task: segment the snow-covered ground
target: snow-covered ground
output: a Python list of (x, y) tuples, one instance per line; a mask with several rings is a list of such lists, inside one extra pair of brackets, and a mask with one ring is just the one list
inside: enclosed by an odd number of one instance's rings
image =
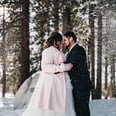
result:
[(23, 110), (19, 109), (15, 110), (13, 106), (13, 104), (14, 96), (11, 94), (6, 94), (6, 97), (4, 98), (1, 97), (1, 93), (0, 95), (0, 116), (19, 116), (22, 111)]
[[(111, 99), (107, 100), (103, 99), (101, 100), (94, 100), (90, 101), (90, 104), (91, 116), (116, 116), (116, 99)], [(12, 94), (6, 94), (6, 97), (4, 98), (1, 97), (1, 93), (0, 96), (0, 116), (19, 116), (23, 110), (19, 109), (15, 110), (13, 107), (13, 103), (14, 97)]]

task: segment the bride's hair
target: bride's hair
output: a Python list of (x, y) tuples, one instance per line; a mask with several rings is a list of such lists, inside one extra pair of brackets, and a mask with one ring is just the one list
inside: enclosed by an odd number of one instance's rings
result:
[(48, 39), (46, 40), (45, 47), (56, 46), (54, 47), (58, 48), (58, 46), (57, 42), (61, 42), (63, 38), (62, 39), (62, 35), (58, 32), (52, 32)]

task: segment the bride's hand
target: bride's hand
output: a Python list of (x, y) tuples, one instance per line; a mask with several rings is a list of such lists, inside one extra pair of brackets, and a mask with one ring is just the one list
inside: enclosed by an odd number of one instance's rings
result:
[(65, 68), (66, 70), (64, 71), (70, 71), (72, 69), (73, 65), (74, 64), (68, 63), (66, 65), (65, 63)]

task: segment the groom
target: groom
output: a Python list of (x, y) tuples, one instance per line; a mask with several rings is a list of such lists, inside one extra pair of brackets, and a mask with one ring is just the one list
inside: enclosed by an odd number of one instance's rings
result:
[(67, 55), (67, 59), (66, 63), (72, 63), (73, 65), (73, 67), (71, 71), (69, 71), (69, 74), (73, 88), (74, 108), (75, 106), (76, 116), (90, 116), (89, 101), (91, 85), (91, 83), (88, 70), (87, 67), (86, 54), (84, 49), (76, 43), (76, 37), (74, 33), (72, 32), (66, 32), (64, 35), (64, 46), (65, 46), (69, 48), (69, 54)]

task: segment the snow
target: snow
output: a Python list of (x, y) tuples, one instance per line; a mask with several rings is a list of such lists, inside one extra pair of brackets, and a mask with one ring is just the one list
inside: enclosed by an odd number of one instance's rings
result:
[(99, 113), (99, 116), (116, 116), (116, 99), (112, 99), (106, 100), (107, 99), (104, 99), (100, 100), (92, 100), (90, 103), (90, 107), (92, 116), (98, 116)]
[(6, 97), (1, 97), (3, 95), (0, 94), (0, 116), (19, 116), (19, 114), (24, 110), (20, 109), (15, 110), (13, 106), (13, 104), (14, 96), (11, 94), (6, 94)]
[[(94, 100), (90, 101), (90, 106), (91, 116), (99, 116), (97, 115), (102, 116), (116, 116), (116, 99), (112, 99), (106, 100), (107, 99), (103, 99), (101, 100)], [(14, 97), (12, 94), (9, 94), (7, 93), (5, 98), (2, 98), (0, 93), (0, 116), (19, 116), (24, 109), (14, 109), (13, 103)]]

